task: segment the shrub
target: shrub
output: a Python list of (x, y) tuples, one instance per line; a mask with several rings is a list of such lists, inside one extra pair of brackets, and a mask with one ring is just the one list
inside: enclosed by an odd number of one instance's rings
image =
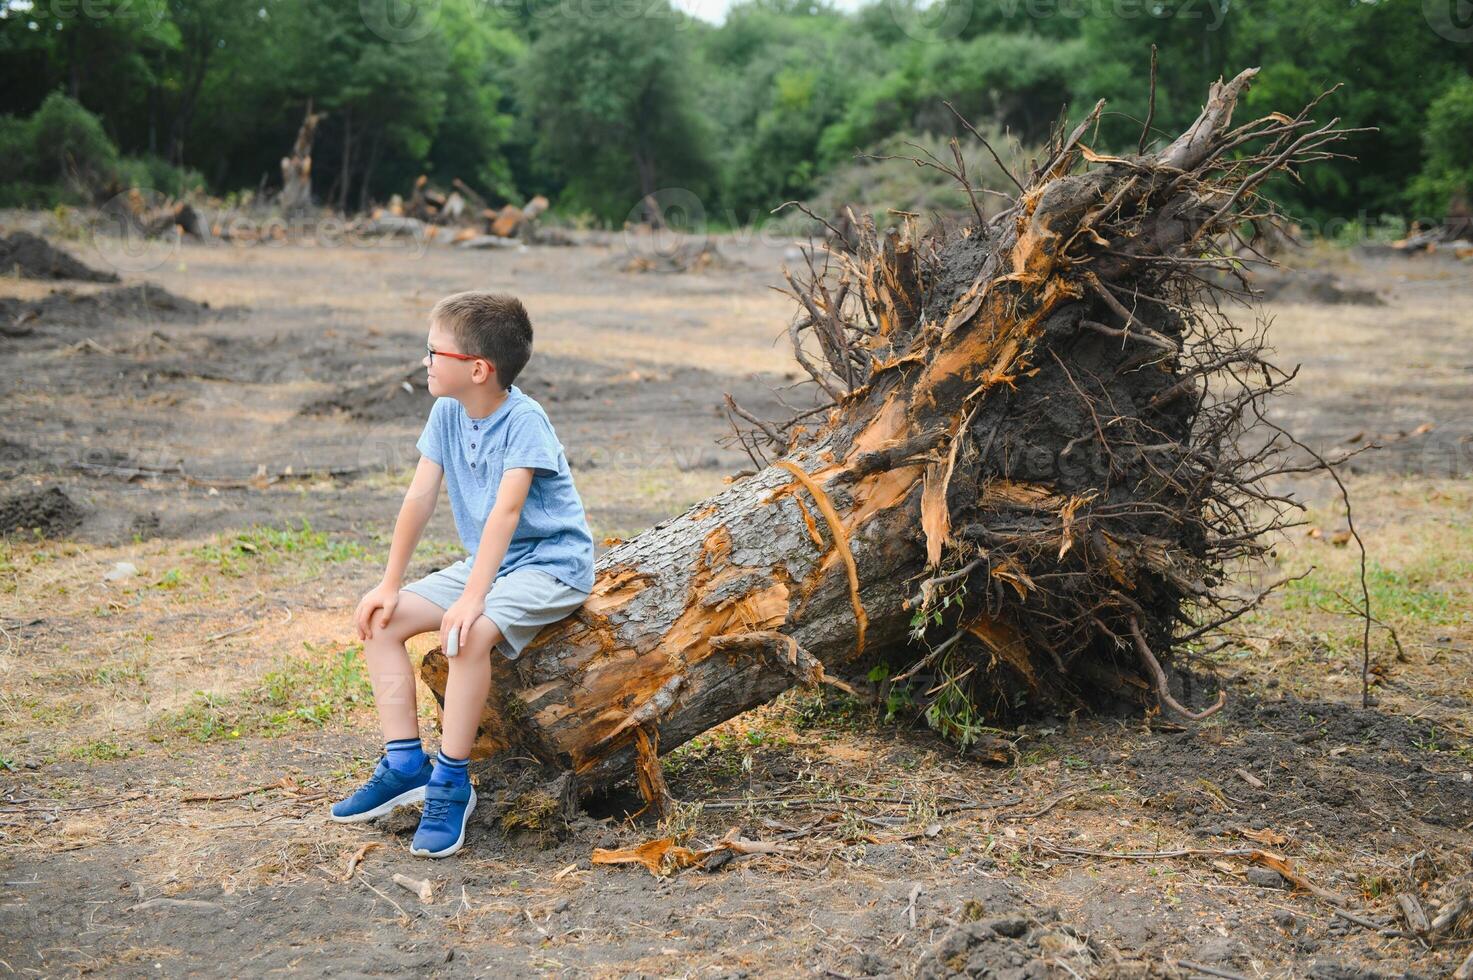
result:
[(1420, 214), (1439, 217), (1445, 215), (1453, 197), (1460, 194), (1465, 204), (1473, 191), (1473, 145), (1467, 136), (1473, 129), (1473, 77), (1464, 76), (1457, 79), (1429, 106), (1423, 136), (1424, 168), (1411, 184), (1410, 193), (1414, 206)]
[(167, 196), (177, 198), (203, 191), (205, 186), (204, 176), (194, 169), (177, 167), (158, 157), (151, 156), (121, 158), (115, 183), (117, 192), (131, 188), (150, 189)]
[(119, 167), (118, 150), (107, 136), (98, 117), (67, 96), (58, 92), (50, 94), (29, 121), (34, 165), (38, 179), (44, 182), (72, 183), (79, 193), (90, 194), (116, 183)]

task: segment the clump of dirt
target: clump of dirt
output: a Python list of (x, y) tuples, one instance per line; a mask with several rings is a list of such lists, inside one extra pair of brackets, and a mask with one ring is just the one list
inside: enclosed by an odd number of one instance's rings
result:
[(1087, 938), (1068, 925), (1058, 922), (1057, 912), (1045, 909), (1037, 916), (1015, 914), (961, 923), (953, 927), (917, 962), (916, 980), (944, 980), (955, 977), (1006, 977), (1015, 980), (1045, 980), (1058, 974), (1052, 964), (1065, 963), (1073, 975), (1086, 976), (1094, 973), (1100, 955)]
[(65, 535), (81, 525), (84, 515), (83, 510), (58, 487), (51, 487), (44, 490), (25, 492), (0, 499), (0, 534), (54, 537)]
[(50, 245), (45, 239), (25, 231), (17, 231), (0, 240), (0, 273), (27, 278), (53, 280), (63, 279), (109, 283), (121, 281), (116, 274), (92, 269), (64, 252)]
[(11, 475), (23, 471), (33, 454), (30, 446), (8, 439), (0, 438), (0, 475)]
[(1195, 728), (1176, 734), (1162, 734), (1135, 748), (1125, 763), (1150, 795), (1146, 802), (1209, 836), (1229, 833), (1236, 828), (1271, 829), (1295, 838), (1346, 841), (1362, 837), (1368, 826), (1395, 827), (1398, 834), (1414, 834), (1417, 823), (1444, 828), (1460, 828), (1473, 821), (1473, 782), (1464, 781), (1466, 766), (1446, 761), (1467, 748), (1434, 724), (1329, 701), (1240, 697), (1230, 700), (1219, 725)]
[(1273, 300), (1334, 305), (1385, 305), (1385, 300), (1373, 289), (1347, 284), (1334, 274), (1321, 270), (1274, 268), (1258, 268), (1246, 277), (1254, 289), (1265, 300)]

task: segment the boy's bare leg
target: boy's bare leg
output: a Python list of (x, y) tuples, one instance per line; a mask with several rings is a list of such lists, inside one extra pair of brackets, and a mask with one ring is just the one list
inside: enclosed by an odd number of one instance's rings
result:
[(483, 616), (473, 623), (468, 638), (461, 638), (458, 656), (447, 659), (448, 669), (444, 699), (442, 753), (454, 759), (468, 758), (490, 689), (491, 668), (490, 657), (501, 655), (492, 649), (502, 638), (502, 634), (492, 621)]
[(405, 643), (409, 637), (438, 629), (445, 611), (416, 593), (402, 592), (387, 627), (374, 627), (373, 634), (364, 644), (364, 652), (385, 741), (418, 738), (415, 678)]

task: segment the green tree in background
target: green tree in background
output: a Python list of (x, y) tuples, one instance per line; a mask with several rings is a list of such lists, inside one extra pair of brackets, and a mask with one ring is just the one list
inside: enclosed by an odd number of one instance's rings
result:
[(1454, 80), (1429, 108), (1423, 138), (1425, 164), (1412, 186), (1412, 196), (1417, 215), (1425, 219), (1438, 219), (1449, 213), (1450, 207), (1459, 206), (1465, 216), (1473, 195), (1473, 78), (1465, 76)]
[(1039, 140), (1069, 100), (1070, 80), (1081, 70), (1089, 55), (1081, 41), (1046, 38), (1029, 34), (989, 34), (947, 45), (912, 43), (903, 49), (904, 60), (858, 96), (841, 120), (825, 132), (820, 148), (821, 158), (828, 167), (851, 155), (855, 148), (865, 148), (899, 131), (956, 135), (963, 130), (943, 104), (949, 100), (968, 120), (988, 120), (1009, 127), (1023, 143)]
[[(719, 222), (759, 220), (785, 199), (808, 198), (850, 178), (855, 154), (966, 135), (943, 103), (1030, 146), (1043, 139), (1064, 109), (1076, 121), (1101, 97), (1109, 104), (1090, 143), (1111, 152), (1135, 152), (1147, 117), (1152, 44), (1159, 52), (1151, 141), (1173, 137), (1198, 113), (1210, 82), (1254, 64), (1263, 68), (1238, 115), (1293, 112), (1338, 84), (1311, 115), (1366, 130), (1333, 148), (1339, 155), (1265, 188), (1293, 215), (1314, 223), (1442, 213), (1464, 179), (1473, 138), (1464, 110), (1473, 49), (1460, 27), (1417, 0), (875, 0), (849, 14), (826, 0), (737, 0), (719, 26), (685, 16), (666, 1), (439, 0), (410, 34), (385, 29), (359, 0), (90, 0), (86, 5), (0, 1), (0, 147), (0, 185), (7, 202), (83, 200), (120, 182), (145, 181), (174, 194), (203, 176), (214, 193), (279, 186), (279, 166), (309, 105), (324, 114), (314, 147), (314, 191), (320, 202), (351, 211), (408, 191), (422, 172), (444, 187), (457, 176), (498, 204), (547, 192), (557, 208), (589, 212), (616, 224), (652, 189), (678, 186), (694, 192)], [(38, 131), (56, 129), (89, 146), (87, 167), (62, 167), (35, 142)]]
[(1297, 179), (1279, 177), (1265, 190), (1292, 213), (1311, 222), (1403, 211), (1409, 205), (1408, 190), (1430, 102), (1454, 75), (1466, 75), (1467, 47), (1439, 35), (1429, 24), (1417, 0), (1213, 0), (1163, 0), (1133, 18), (1089, 18), (1081, 24), (1089, 55), (1073, 89), (1079, 112), (1102, 96), (1109, 100), (1100, 139), (1114, 151), (1134, 150), (1146, 112), (1152, 42), (1160, 48), (1153, 135), (1170, 137), (1189, 124), (1199, 110), (1211, 81), (1254, 65), (1262, 69), (1237, 114), (1244, 120), (1273, 110), (1294, 112), (1339, 83), (1344, 85), (1323, 100), (1310, 115), (1323, 122), (1338, 116), (1343, 127), (1377, 127), (1377, 131), (1352, 135), (1334, 151), (1349, 157), (1321, 161)]
[(1345, 127), (1375, 127), (1376, 131), (1354, 134), (1335, 150), (1355, 159), (1332, 159), (1305, 169), (1300, 180), (1278, 179), (1266, 190), (1295, 213), (1316, 222), (1363, 215), (1373, 220), (1383, 213), (1401, 213), (1409, 206), (1408, 187), (1416, 170), (1429, 104), (1461, 70), (1456, 64), (1466, 53), (1431, 29), (1417, 0), (1345, 3), (1340, 0), (1251, 0), (1231, 12), (1239, 20), (1231, 53), (1237, 63), (1264, 67), (1243, 108), (1246, 113), (1293, 110), (1340, 82), (1345, 83), (1316, 108), (1313, 117), (1326, 121), (1337, 115)]
[(867, 66), (879, 64), (885, 51), (829, 6), (799, 0), (749, 0), (731, 9), (721, 29), (708, 31), (702, 38), (703, 105), (709, 105), (717, 131), (716, 150), (725, 203), (738, 223), (759, 219), (783, 200), (809, 197), (823, 167), (818, 147), (826, 127), (838, 121), (863, 85), (873, 77)]
[(662, 187), (683, 187), (700, 197), (709, 194), (711, 173), (706, 150), (709, 137), (693, 104), (687, 19), (661, 0), (630, 8), (562, 8), (548, 16), (530, 49), (521, 78), (521, 99), (536, 137), (536, 158), (563, 188), (563, 196), (576, 207), (586, 208), (611, 221), (620, 221), (642, 199)]
[(302, 60), (293, 76), (298, 80), (297, 98), (328, 114), (318, 131), (313, 157), (316, 193), (327, 201), (347, 205), (355, 179), (385, 178), (386, 186), (407, 192), (427, 160), (446, 110), (449, 54), (438, 32), (409, 42), (391, 43), (373, 33), (358, 14), (357, 0), (314, 0), (302, 7), (309, 19), (304, 27), (317, 33), (297, 50)]
[(446, 180), (455, 175), (496, 201), (520, 198), (510, 153), (522, 151), (511, 146), (515, 131), (515, 81), (527, 44), (507, 27), (483, 14), (485, 5), (476, 0), (458, 0), (441, 6), (441, 33), (448, 47), (446, 84), (450, 97), (429, 157), (429, 170)]

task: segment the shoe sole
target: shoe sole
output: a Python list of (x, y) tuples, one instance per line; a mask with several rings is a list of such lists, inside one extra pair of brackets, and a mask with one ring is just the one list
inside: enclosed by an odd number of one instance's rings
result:
[(332, 820), (341, 823), (354, 823), (365, 822), (387, 814), (400, 807), (418, 802), (423, 802), (425, 797), (425, 786), (420, 786), (409, 790), (389, 800), (370, 810), (353, 815), (339, 816), (328, 812)]
[(439, 851), (432, 851), (417, 849), (411, 845), (410, 851), (412, 855), (435, 858), (447, 857), (459, 851), (463, 846), (469, 818), (477, 803), (477, 797), (473, 792), (463, 816), (460, 834), (457, 840), (450, 846)]

